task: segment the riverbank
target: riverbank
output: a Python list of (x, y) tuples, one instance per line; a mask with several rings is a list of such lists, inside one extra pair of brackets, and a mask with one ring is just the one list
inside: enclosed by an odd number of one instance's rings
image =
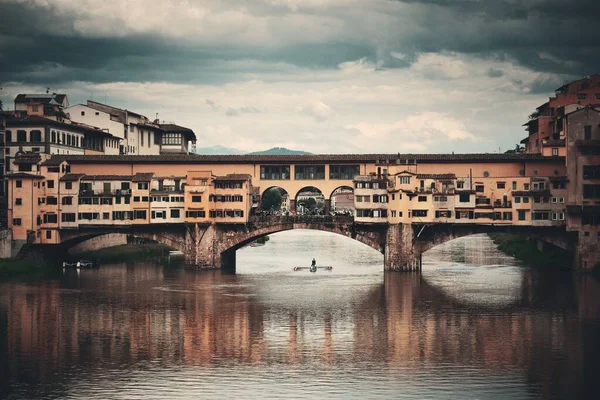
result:
[(145, 244), (128, 244), (87, 252), (77, 254), (76, 257), (82, 259), (88, 259), (97, 261), (101, 263), (110, 263), (134, 261), (136, 260), (161, 257), (166, 257), (172, 249), (171, 247), (158, 243), (147, 243)]
[(34, 258), (22, 260), (10, 259), (0, 259), (0, 280), (6, 280), (14, 278), (26, 277), (31, 278), (43, 278), (48, 277), (55, 273), (58, 270), (47, 263), (43, 259), (37, 258)]
[(534, 241), (527, 240), (518, 235), (495, 233), (490, 233), (489, 236), (501, 251), (531, 266), (558, 269), (569, 269), (572, 265), (572, 259), (569, 254), (559, 249), (553, 247), (549, 245), (543, 252), (538, 250), (537, 245)]

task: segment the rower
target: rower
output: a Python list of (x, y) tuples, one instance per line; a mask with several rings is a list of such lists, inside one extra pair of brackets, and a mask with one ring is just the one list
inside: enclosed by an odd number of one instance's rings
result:
[(314, 257), (312, 260), (311, 266), (314, 266), (312, 267), (316, 266), (316, 260)]

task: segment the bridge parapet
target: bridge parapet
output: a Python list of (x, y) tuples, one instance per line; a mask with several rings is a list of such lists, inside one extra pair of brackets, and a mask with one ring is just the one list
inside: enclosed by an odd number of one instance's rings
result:
[(266, 215), (262, 216), (253, 216), (249, 218), (249, 224), (253, 225), (276, 224), (320, 224), (333, 224), (346, 225), (354, 223), (354, 218), (351, 216), (345, 216), (313, 215)]

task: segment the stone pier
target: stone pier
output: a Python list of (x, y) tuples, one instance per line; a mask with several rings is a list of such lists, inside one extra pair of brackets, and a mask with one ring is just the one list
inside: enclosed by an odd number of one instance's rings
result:
[(414, 243), (414, 232), (411, 224), (392, 224), (388, 226), (386, 238), (384, 258), (384, 266), (385, 270), (396, 271), (421, 271), (421, 256), (418, 243)]

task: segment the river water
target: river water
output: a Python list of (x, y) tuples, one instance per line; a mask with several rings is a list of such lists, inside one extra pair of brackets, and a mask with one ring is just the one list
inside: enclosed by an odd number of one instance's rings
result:
[[(600, 284), (592, 278), (566, 272), (550, 273), (526, 268), (498, 251), (487, 236), (473, 236), (451, 241), (424, 254), (423, 273), (383, 273), (383, 257), (377, 252), (348, 238), (316, 231), (298, 231), (275, 234), (266, 245), (238, 250), (236, 276), (215, 272), (194, 272), (147, 263), (103, 265), (97, 270), (66, 273), (60, 278), (38, 282), (0, 283), (0, 397), (15, 399), (48, 398), (85, 399), (196, 399), (203, 398), (262, 399), (347, 398), (488, 399), (589, 398), (596, 396), (600, 387)], [(314, 256), (320, 265), (333, 265), (332, 271), (293, 271), (293, 266), (308, 266)]]

